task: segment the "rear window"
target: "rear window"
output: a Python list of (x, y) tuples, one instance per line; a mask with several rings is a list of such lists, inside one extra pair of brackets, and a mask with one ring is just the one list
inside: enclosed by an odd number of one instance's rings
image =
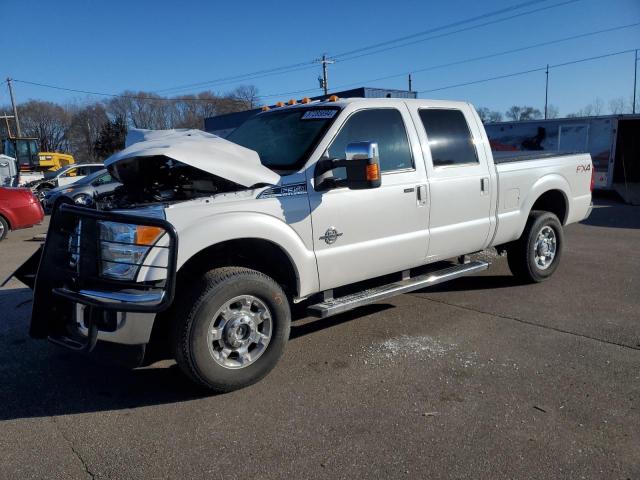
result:
[(464, 115), (460, 110), (446, 109), (420, 109), (419, 114), (425, 129), (431, 153), (433, 164), (436, 167), (479, 163), (473, 139)]

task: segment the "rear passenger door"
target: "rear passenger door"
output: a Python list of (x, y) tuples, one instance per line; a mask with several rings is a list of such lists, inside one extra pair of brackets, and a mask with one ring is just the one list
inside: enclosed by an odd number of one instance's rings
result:
[(485, 151), (482, 147), (482, 134), (470, 109), (462, 108), (422, 108), (412, 109), (412, 115), (416, 124), (422, 147), (429, 180), (430, 202), (430, 217), (429, 224), (430, 238), (428, 256), (429, 261), (444, 259), (480, 250), (486, 247), (492, 224), (492, 178)]

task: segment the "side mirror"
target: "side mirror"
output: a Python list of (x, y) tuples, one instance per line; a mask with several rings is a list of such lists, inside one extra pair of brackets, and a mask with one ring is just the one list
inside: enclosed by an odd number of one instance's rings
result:
[(378, 144), (374, 142), (357, 142), (348, 144), (345, 150), (345, 164), (347, 177), (346, 179), (347, 187), (351, 189), (364, 189), (381, 187), (381, 178), (379, 162)]
[[(381, 176), (379, 163), (378, 146), (376, 142), (357, 142), (348, 144), (345, 150), (345, 159), (320, 159), (316, 165), (315, 175), (317, 188), (324, 190), (341, 187), (346, 187), (350, 189), (367, 189), (380, 187), (381, 183)], [(346, 179), (322, 178), (323, 174), (338, 168), (344, 168), (346, 172)]]

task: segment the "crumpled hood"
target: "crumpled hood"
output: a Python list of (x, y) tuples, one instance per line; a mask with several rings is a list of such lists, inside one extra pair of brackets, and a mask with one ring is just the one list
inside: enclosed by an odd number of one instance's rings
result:
[(159, 130), (150, 130), (134, 129), (127, 135), (126, 148), (106, 159), (104, 163), (106, 168), (126, 159), (164, 156), (246, 187), (250, 187), (257, 184), (278, 184), (281, 177), (276, 173), (261, 164), (259, 156), (256, 152), (204, 131), (193, 129)]

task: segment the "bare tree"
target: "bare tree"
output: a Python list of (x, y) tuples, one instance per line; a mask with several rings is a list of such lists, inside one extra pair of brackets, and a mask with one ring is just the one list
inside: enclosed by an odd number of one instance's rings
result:
[(483, 123), (489, 123), (498, 122), (502, 121), (502, 114), (497, 111), (493, 111), (486, 107), (478, 107), (477, 111)]
[(559, 110), (557, 106), (550, 104), (547, 107), (547, 118), (550, 119), (554, 119), (559, 117)]
[(610, 100), (609, 105), (610, 112), (613, 114), (620, 114), (625, 113), (626, 107), (626, 103), (623, 97), (619, 97)]
[(102, 103), (98, 102), (81, 107), (77, 106), (67, 107), (72, 118), (66, 135), (69, 142), (70, 150), (77, 162), (88, 161), (96, 161), (98, 159), (95, 153), (94, 145), (104, 124), (108, 123), (109, 119)]
[(537, 119), (542, 117), (542, 113), (537, 109), (533, 107), (527, 106), (515, 106), (515, 105), (509, 108), (505, 113), (506, 117), (512, 120), (517, 121), (526, 120)]
[(255, 108), (258, 104), (259, 99), (257, 86), (249, 85), (241, 85), (231, 92), (228, 96), (245, 104), (247, 108), (245, 109), (251, 109)]
[(71, 121), (71, 115), (61, 106), (52, 102), (47, 102), (31, 100), (19, 106), (21, 127), (23, 135), (33, 137), (39, 138), (41, 151), (65, 152), (69, 150), (69, 142), (66, 134)]
[(604, 114), (604, 102), (600, 97), (596, 97), (594, 100), (593, 105), (593, 114), (597, 116), (600, 115)]

